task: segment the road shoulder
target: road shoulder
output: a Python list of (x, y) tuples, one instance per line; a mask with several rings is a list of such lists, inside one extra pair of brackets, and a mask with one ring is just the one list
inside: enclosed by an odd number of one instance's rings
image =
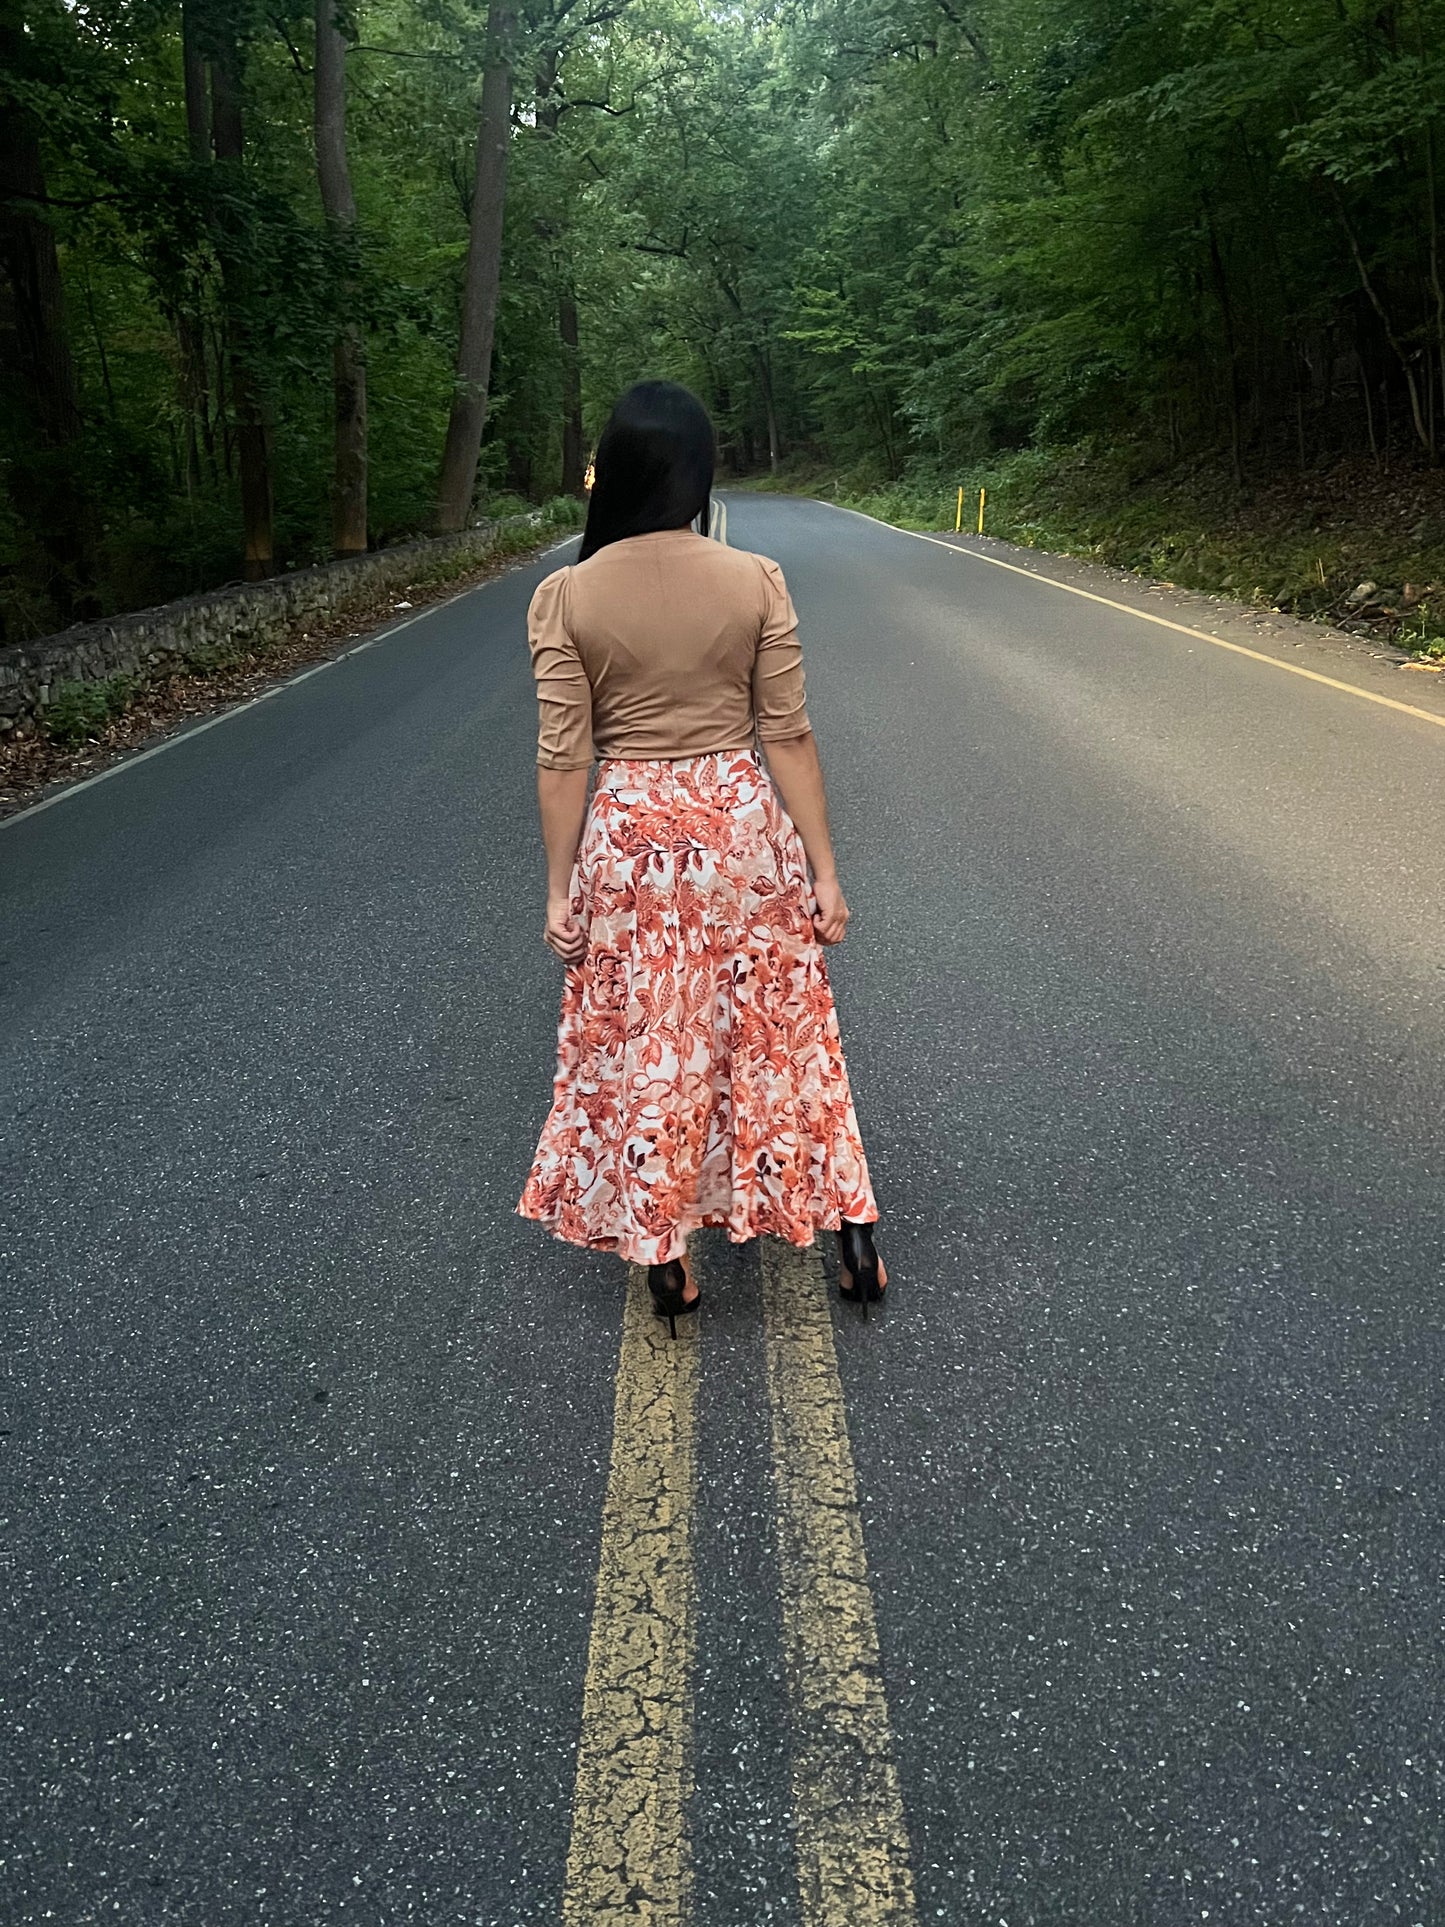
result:
[(533, 548), (501, 550), (461, 576), (440, 583), (419, 583), (386, 595), (366, 613), (355, 610), (330, 622), (311, 622), (273, 647), (208, 674), (176, 673), (157, 681), (135, 705), (72, 748), (37, 736), (12, 744), (0, 771), (0, 827), (212, 726), (291, 685), (391, 637), (442, 608), (507, 575), (534, 567), (539, 560), (575, 540), (575, 530), (556, 540), (556, 529), (547, 529)]
[(840, 512), (856, 515), (902, 537), (946, 548), (985, 563), (999, 563), (1062, 589), (1098, 599), (1155, 623), (1178, 625), (1234, 647), (1246, 649), (1288, 667), (1349, 685), (1368, 695), (1403, 704), (1445, 723), (1445, 674), (1392, 645), (1266, 608), (1243, 604), (1225, 596), (1179, 589), (1170, 582), (1147, 579), (1127, 570), (1030, 549), (995, 538), (919, 532), (903, 529), (852, 509), (812, 498)]

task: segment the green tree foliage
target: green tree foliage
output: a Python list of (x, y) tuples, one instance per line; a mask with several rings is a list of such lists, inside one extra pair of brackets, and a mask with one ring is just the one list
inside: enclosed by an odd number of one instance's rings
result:
[(1174, 453), (1227, 447), (1236, 468), (1403, 438), (1434, 459), (1445, 407), (1437, 177), (1445, 7), (1428, 0), (1381, 8), (1354, 0), (1173, 0), (976, 0), (839, 0), (795, 29), (821, 67), (835, 49), (852, 50), (826, 91), (831, 124), (828, 210), (801, 294), (797, 340), (832, 360), (835, 412), (846, 417), (854, 381), (872, 377), (903, 427), (910, 458), (1092, 434), (1110, 442), (1149, 431)]
[(1224, 459), (1239, 480), (1353, 451), (1434, 463), (1445, 437), (1445, 267), (1440, 256), (1445, 0), (812, 0), (517, 0), (344, 0), (330, 15), (345, 42), (345, 154), (357, 218), (326, 218), (313, 128), (316, 0), (18, 0), (18, 23), (0, 30), (0, 474), (0, 634), (11, 637), (228, 579), (255, 549), (259, 509), (242, 501), (246, 451), (275, 501), (268, 567), (310, 562), (331, 552), (337, 343), (356, 344), (366, 382), (365, 525), (373, 543), (431, 527), (454, 404), (477, 380), (457, 372), (485, 64), (505, 59), (510, 107), (500, 269), (474, 512), (506, 491), (535, 499), (572, 487), (612, 398), (633, 378), (668, 374), (696, 386), (717, 414), (726, 465), (748, 471), (801, 451), (879, 481), (1062, 442), (1150, 447), (1161, 460)]

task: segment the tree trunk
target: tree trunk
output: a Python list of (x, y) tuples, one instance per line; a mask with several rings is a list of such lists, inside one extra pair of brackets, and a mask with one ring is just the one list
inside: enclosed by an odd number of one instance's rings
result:
[(564, 398), (562, 464), (562, 494), (576, 497), (582, 496), (585, 478), (585, 453), (578, 315), (574, 290), (569, 282), (564, 288), (559, 300), (559, 331), (563, 349), (563, 392)]
[(455, 387), (441, 469), (436, 520), (440, 533), (463, 530), (470, 515), (486, 412), (500, 276), (504, 205), (509, 148), (512, 79), (506, 46), (512, 16), (501, 0), (492, 0), (487, 22), (487, 50), (483, 82)]
[[(214, 454), (210, 432), (210, 390), (199, 288), (196, 275), (187, 272), (176, 309), (175, 322), (180, 352), (182, 401), (186, 418), (185, 447), (185, 483), (188, 497), (199, 491), (202, 474), (201, 445), (203, 437), (210, 448), (214, 476)], [(210, 104), (205, 57), (197, 27), (196, 0), (183, 0), (182, 20), (183, 78), (189, 155), (196, 166), (208, 165), (211, 158)]]
[(1372, 382), (1370, 370), (1361, 362), (1361, 390), (1365, 409), (1368, 435), (1373, 460), (1377, 468), (1381, 465), (1381, 453), (1376, 432), (1372, 399)]
[[(561, 493), (579, 498), (585, 486), (585, 462), (578, 318), (574, 282), (566, 259), (565, 224), (559, 237), (555, 221), (537, 221), (539, 237), (559, 243), (555, 249), (559, 274), (558, 329), (562, 352), (563, 407)], [(536, 80), (536, 119), (539, 133), (548, 139), (556, 137), (560, 116), (557, 84), (560, 49), (549, 48), (539, 62)]]
[(730, 388), (726, 379), (720, 375), (714, 378), (713, 389), (715, 399), (714, 418), (717, 424), (720, 441), (720, 455), (730, 473), (737, 475), (745, 472), (746, 464), (740, 434), (732, 419), (732, 400)]
[[(1438, 447), (1435, 409), (1433, 403), (1434, 377), (1437, 369), (1440, 377), (1441, 400), (1445, 402), (1445, 283), (1442, 279), (1440, 255), (1440, 223), (1434, 129), (1427, 121), (1423, 131), (1428, 231), (1428, 276), (1434, 304), (1435, 332), (1435, 357), (1431, 367), (1432, 405), (1429, 418), (1429, 452), (1432, 463), (1437, 457)], [(1423, 9), (1417, 8), (1415, 21), (1417, 54), (1423, 71), (1428, 71), (1428, 58)]]
[[(1342, 194), (1332, 182), (1333, 198), (1337, 214), (1351, 251), (1362, 289), (1378, 317), (1383, 334), (1398, 362), (1405, 380), (1415, 432), (1422, 448), (1433, 454), (1432, 433), (1424, 414), (1418, 383), (1407, 346), (1396, 333), (1389, 313), (1368, 270), (1354, 225), (1348, 214)], [(1389, 416), (1386, 412), (1387, 456)]]
[[(755, 350), (763, 398), (770, 470), (777, 471), (781, 451), (770, 352), (764, 340)], [(742, 313), (741, 304), (737, 303), (738, 313)]]
[(1222, 318), (1227, 356), (1231, 465), (1236, 488), (1242, 489), (1244, 485), (1242, 448), (1239, 349), (1227, 274), (1212, 213), (1206, 200), (1204, 207), (1208, 237), (1210, 259), (1216, 295)]
[[(763, 401), (770, 470), (777, 470), (780, 456), (780, 447), (770, 354), (764, 329), (760, 337), (751, 341), (751, 352), (756, 368)], [(739, 292), (721, 272), (717, 282), (748, 336), (752, 334)]]
[[(231, 391), (241, 483), (244, 548), (243, 573), (247, 580), (260, 580), (274, 574), (274, 508), (270, 456), (270, 432), (263, 399), (249, 360), (249, 331), (243, 314), (247, 275), (246, 266), (231, 243), (218, 247), (229, 322)], [(231, 37), (211, 64), (213, 149), (217, 163), (240, 169), (244, 147), (239, 44)]]
[(47, 195), (37, 139), (18, 114), (5, 115), (0, 140), (0, 258), (11, 289), (18, 367), (24, 378), (31, 421), (46, 446), (58, 449), (78, 440), (82, 425), (73, 363), (66, 330), (61, 276), (53, 229), (38, 212)]
[(336, 0), (316, 0), (316, 40), (314, 82), (315, 134), (319, 185), (323, 207), (337, 244), (344, 252), (347, 270), (341, 284), (342, 317), (333, 345), (334, 449), (332, 504), (332, 544), (338, 557), (365, 552), (367, 545), (367, 402), (365, 357), (360, 326), (354, 312), (358, 294), (356, 211), (347, 162), (345, 119), (345, 77), (346, 37), (336, 18)]
[(211, 148), (210, 106), (206, 82), (206, 61), (197, 19), (197, 0), (182, 0), (182, 25), (183, 75), (189, 152), (192, 161), (201, 164), (210, 160)]
[(525, 499), (531, 499), (535, 479), (530, 444), (521, 440), (509, 440), (507, 448), (506, 486), (509, 490)]
[[(1440, 256), (1440, 231), (1434, 138), (1433, 131), (1427, 126), (1424, 137), (1427, 196), (1429, 280), (1434, 302), (1435, 320), (1435, 362), (1426, 364), (1430, 367), (1433, 388), (1436, 367), (1440, 372), (1442, 393), (1445, 393), (1445, 283), (1442, 279)], [(1429, 417), (1429, 452), (1432, 462), (1436, 456), (1436, 418), (1433, 405)]]
[[(61, 275), (54, 231), (43, 215), (47, 193), (37, 125), (29, 111), (13, 105), (0, 115), (0, 272), (11, 289), (3, 353), (13, 405), (27, 426), (8, 480), (18, 514), (50, 561), (52, 598), (62, 620), (84, 609), (93, 583), (96, 539), (94, 509), (85, 481), (81, 442), (83, 426), (66, 326)], [(13, 72), (19, 64), (18, 29), (0, 27), (0, 63)]]

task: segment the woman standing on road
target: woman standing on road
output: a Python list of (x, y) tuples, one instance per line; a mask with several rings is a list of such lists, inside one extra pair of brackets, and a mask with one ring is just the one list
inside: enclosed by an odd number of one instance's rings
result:
[[(878, 1217), (862, 1149), (821, 945), (841, 941), (850, 915), (837, 880), (818, 754), (806, 712), (796, 617), (778, 565), (714, 542), (705, 535), (714, 467), (713, 426), (698, 399), (674, 383), (644, 382), (623, 395), (602, 435), (580, 560), (541, 583), (529, 609), (529, 639), (539, 704), (538, 790), (549, 878), (545, 942), (566, 964), (553, 1102), (518, 1209), (565, 1240), (646, 1265), (655, 1307), (672, 1322), (700, 1302), (684, 1247), (698, 1225), (723, 1225), (734, 1242), (769, 1233), (806, 1246), (821, 1228), (840, 1233), (843, 1295), (868, 1308), (887, 1284), (870, 1229)], [(602, 761), (589, 810), (587, 785), (594, 749)]]

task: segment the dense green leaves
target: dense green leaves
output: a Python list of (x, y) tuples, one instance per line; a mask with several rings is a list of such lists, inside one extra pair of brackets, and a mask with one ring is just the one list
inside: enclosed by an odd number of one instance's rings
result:
[[(1158, 462), (1225, 455), (1240, 481), (1357, 448), (1433, 461), (1445, 429), (1445, 309), (1439, 237), (1445, 2), (1441, 0), (836, 0), (591, 0), (530, 0), (505, 18), (513, 104), (499, 308), (478, 494), (548, 495), (572, 475), (619, 388), (646, 373), (688, 380), (716, 411), (726, 464), (747, 470), (799, 451), (873, 480), (948, 473), (991, 452), (1088, 440)], [(362, 325), (369, 396), (370, 536), (383, 541), (428, 526), (452, 395), (487, 14), (470, 0), (355, 0), (347, 11), (347, 144), (358, 215), (354, 244), (322, 219), (312, 141), (310, 6), (212, 0), (180, 0), (24, 1), (23, 26), (0, 42), (0, 89), (19, 136), (3, 150), (7, 274), (0, 605), (6, 635), (220, 580), (239, 568), (244, 411), (265, 429), (282, 566), (328, 551), (333, 341), (348, 316)], [(235, 65), (245, 152), (225, 160), (185, 81), (196, 61)]]

